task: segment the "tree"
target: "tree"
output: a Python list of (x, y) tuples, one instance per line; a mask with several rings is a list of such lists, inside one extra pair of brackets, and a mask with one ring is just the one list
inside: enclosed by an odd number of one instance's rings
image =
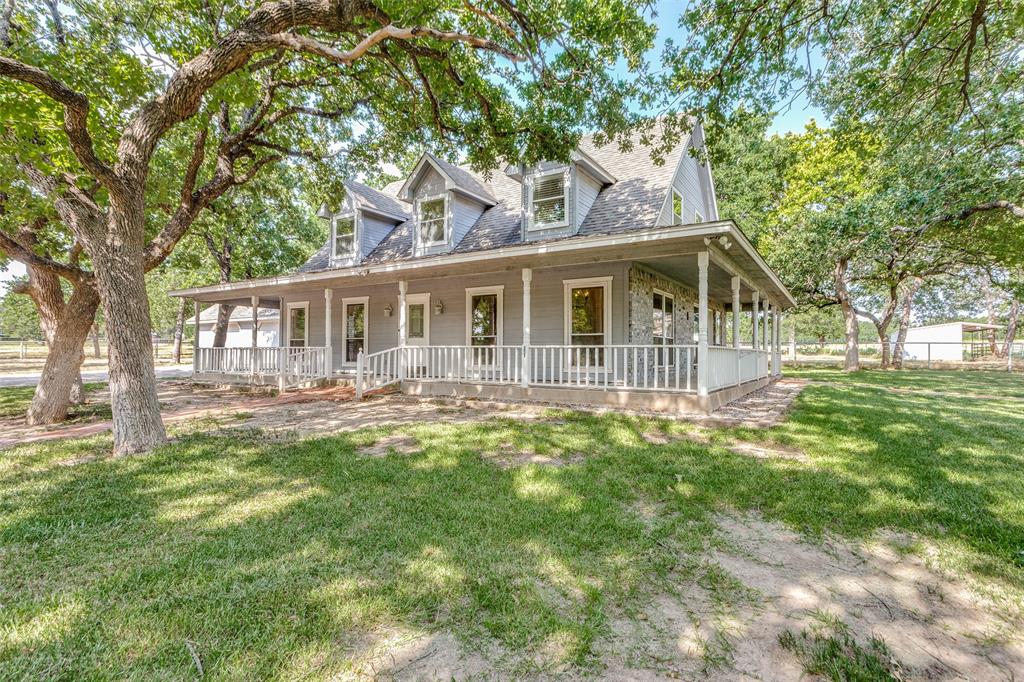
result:
[[(160, 264), (206, 208), (230, 190), (286, 157), (317, 158), (327, 147), (307, 144), (330, 136), (343, 146), (359, 137), (361, 144), (345, 148), (349, 157), (428, 140), (449, 153), (464, 144), (475, 167), (495, 167), (500, 159), (530, 162), (568, 157), (585, 124), (607, 130), (608, 139), (620, 139), (635, 122), (626, 109), (629, 85), (612, 78), (606, 68), (622, 57), (635, 68), (651, 43), (652, 31), (628, 0), (521, 7), (502, 0), (485, 4), (410, 3), (392, 10), (361, 0), (271, 0), (251, 9), (226, 6), (218, 16), (193, 15), (191, 2), (96, 3), (63, 20), (75, 27), (51, 32), (60, 19), (20, 8), (6, 18), (2, 34), (21, 43), (0, 59), (0, 115), (11, 123), (2, 147), (39, 172), (25, 176), (45, 196), (89, 259), (107, 323), (115, 453), (145, 451), (166, 440), (156, 397), (144, 273)], [(96, 111), (127, 77), (134, 80), (133, 103), (100, 124)], [(177, 177), (177, 197), (159, 212), (149, 180)], [(130, 57), (141, 50), (150, 58), (148, 69)], [(41, 120), (49, 133), (39, 138)]]
[(43, 337), (38, 313), (29, 299), (18, 293), (21, 286), (27, 282), (23, 278), (8, 283), (7, 290), (0, 299), (0, 336), (11, 338), (42, 341)]

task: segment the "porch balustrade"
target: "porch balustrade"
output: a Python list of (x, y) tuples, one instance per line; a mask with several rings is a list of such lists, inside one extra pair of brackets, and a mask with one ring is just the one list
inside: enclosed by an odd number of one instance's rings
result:
[(276, 384), (281, 388), (289, 388), (313, 382), (328, 377), (328, 347), (227, 347), (205, 348), (195, 348), (194, 371), (195, 375), (219, 375), (229, 379), (236, 379), (252, 383)]

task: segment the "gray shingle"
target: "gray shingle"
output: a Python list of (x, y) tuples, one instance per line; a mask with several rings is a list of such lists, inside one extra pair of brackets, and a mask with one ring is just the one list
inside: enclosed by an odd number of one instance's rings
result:
[(353, 180), (348, 180), (344, 183), (346, 188), (354, 197), (357, 203), (370, 209), (379, 211), (385, 214), (399, 216), (409, 219), (411, 215), (408, 205), (396, 198), (394, 194), (389, 195), (366, 185)]
[[(624, 151), (614, 144), (597, 147), (591, 135), (581, 139), (580, 148), (616, 178), (617, 182), (602, 189), (581, 226), (578, 235), (612, 234), (655, 227), (671, 184), (673, 175), (689, 140), (683, 139), (658, 165), (651, 157), (651, 148), (641, 143), (641, 133), (633, 135), (631, 148)], [(486, 210), (452, 252), (463, 253), (504, 247), (521, 243), (521, 184), (500, 172), (494, 172), (488, 184), (468, 167), (460, 167), (432, 157), (461, 186), (473, 192), (492, 197), (497, 203)], [(413, 258), (413, 222), (411, 218), (395, 228), (367, 257), (365, 262), (382, 263)], [(301, 273), (329, 268), (329, 243), (298, 269)], [(396, 196), (405, 181), (399, 179), (375, 194)], [(410, 205), (395, 199), (407, 215), (412, 215)]]

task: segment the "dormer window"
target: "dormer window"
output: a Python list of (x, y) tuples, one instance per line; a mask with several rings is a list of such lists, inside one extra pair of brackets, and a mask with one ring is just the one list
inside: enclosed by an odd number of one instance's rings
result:
[(678, 190), (673, 189), (672, 196), (672, 207), (674, 220), (672, 224), (679, 224), (683, 223), (683, 198), (681, 194)]
[(547, 173), (539, 174), (533, 177), (531, 199), (530, 203), (532, 218), (530, 222), (530, 229), (547, 229), (568, 226), (569, 180), (569, 173), (563, 169)]
[(418, 220), (417, 224), (419, 245), (425, 247), (447, 243), (447, 200), (446, 195), (421, 199), (418, 203)]
[(355, 237), (356, 219), (354, 214), (341, 215), (334, 218), (333, 223), (334, 236), (333, 237), (333, 258), (338, 259), (351, 258), (355, 252)]

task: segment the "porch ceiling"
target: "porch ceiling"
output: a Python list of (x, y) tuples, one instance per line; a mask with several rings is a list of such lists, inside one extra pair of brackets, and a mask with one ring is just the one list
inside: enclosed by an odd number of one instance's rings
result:
[[(647, 268), (673, 279), (697, 291), (699, 286), (698, 278), (699, 274), (696, 254), (689, 254), (682, 256), (674, 256), (638, 261)], [(710, 262), (708, 273), (708, 292), (709, 300), (731, 305), (732, 299), (732, 273), (714, 262)], [(754, 289), (741, 276), (740, 299), (742, 306), (746, 309), (752, 305)]]

